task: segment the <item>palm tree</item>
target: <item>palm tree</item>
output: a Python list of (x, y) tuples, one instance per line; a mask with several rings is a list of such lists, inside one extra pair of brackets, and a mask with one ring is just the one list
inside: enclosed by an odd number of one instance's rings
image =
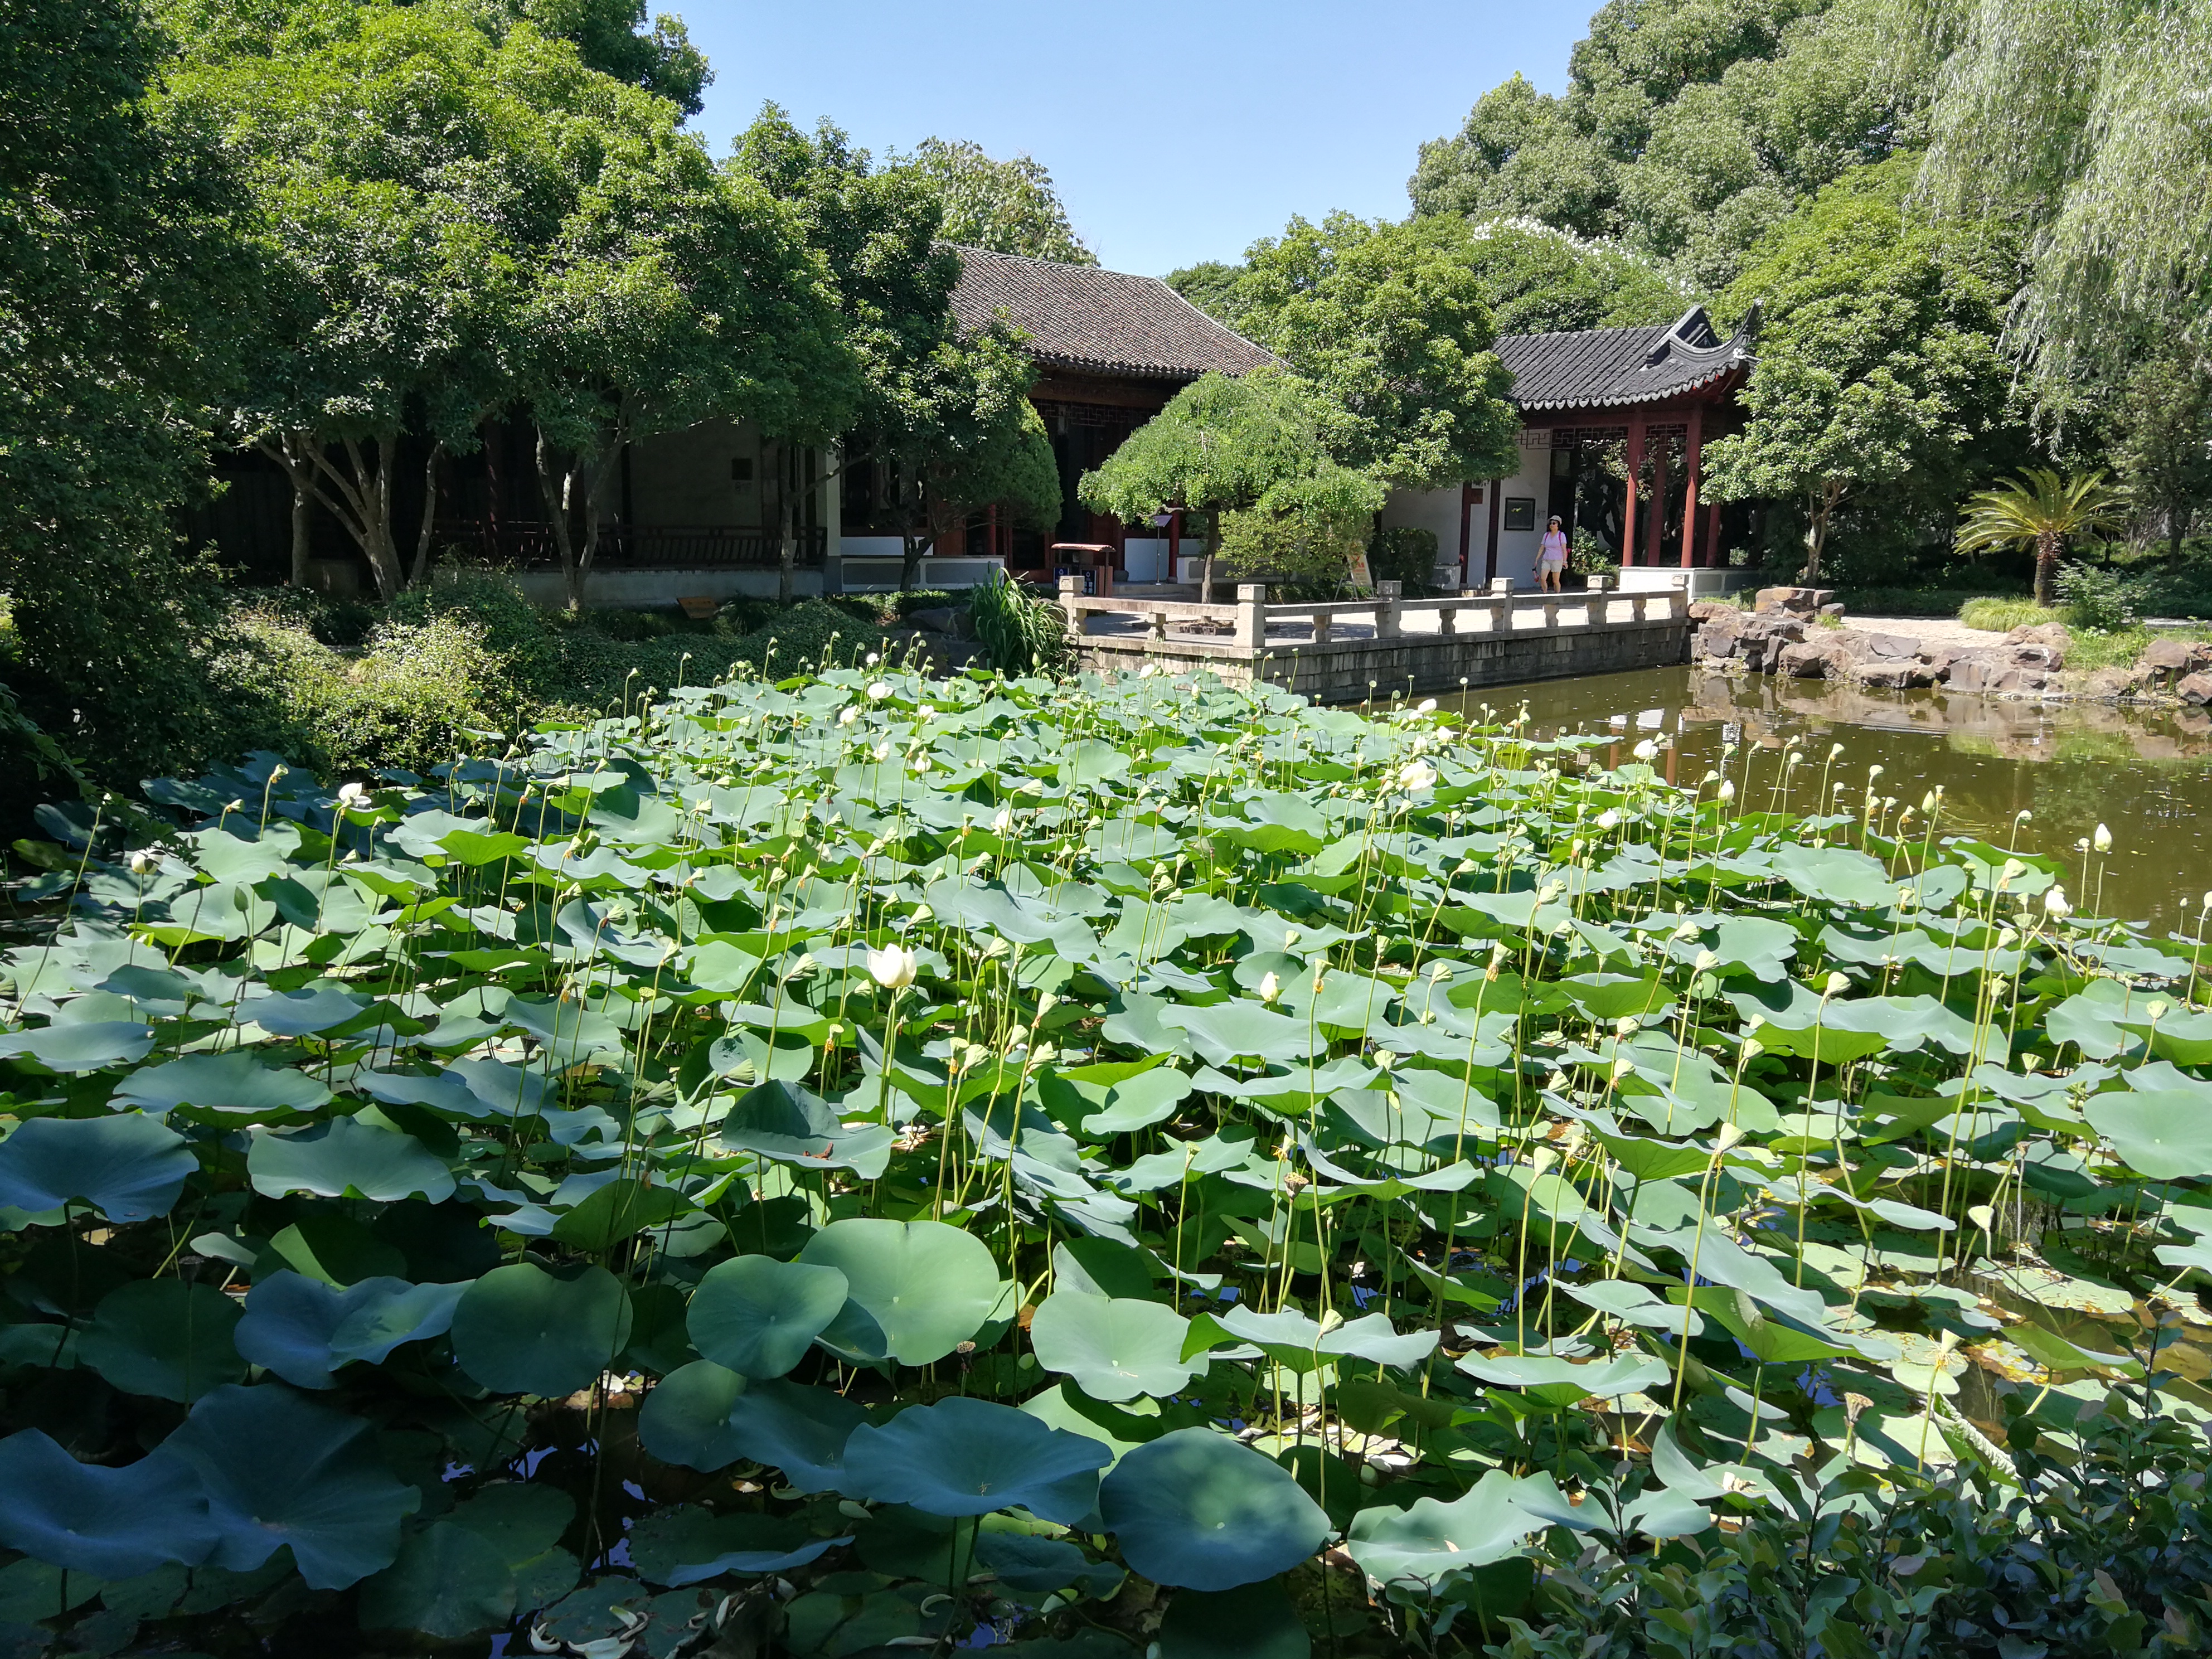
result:
[(2035, 552), (2034, 598), (2039, 605), (2051, 606), (2059, 557), (2068, 537), (2112, 528), (2121, 521), (2128, 502), (2124, 492), (2106, 483), (2103, 472), (2063, 477), (2053, 469), (2029, 469), (2022, 477), (1968, 497), (1955, 544), (1960, 551), (1970, 554), (2001, 548), (2033, 545)]

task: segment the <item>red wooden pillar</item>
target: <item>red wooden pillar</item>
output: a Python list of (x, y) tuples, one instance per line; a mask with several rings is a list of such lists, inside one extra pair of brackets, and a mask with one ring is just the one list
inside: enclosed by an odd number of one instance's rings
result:
[(1462, 491), (1458, 554), (1462, 587), (1471, 586), (1472, 574), (1469, 562), (1471, 554), (1472, 507), (1479, 495), (1480, 486), (1463, 482)]
[(1166, 580), (1171, 583), (1178, 580), (1177, 573), (1182, 514), (1180, 509), (1170, 510), (1168, 518), (1168, 561)]
[(1503, 479), (1491, 481), (1488, 486), (1489, 508), (1486, 545), (1483, 583), (1485, 589), (1496, 579)]
[(1705, 547), (1705, 564), (1714, 568), (1723, 567), (1724, 561), (1721, 543), (1721, 504), (1716, 501), (1709, 504), (1706, 510), (1708, 523)]
[(1654, 447), (1652, 495), (1647, 517), (1645, 564), (1656, 567), (1661, 562), (1664, 518), (1668, 493), (1667, 444), (1662, 437)]
[(1701, 474), (1703, 404), (1692, 404), (1689, 411), (1685, 461), (1686, 468), (1680, 567), (1686, 569), (1695, 567)]
[(1627, 483), (1623, 521), (1621, 557), (1624, 568), (1636, 564), (1636, 544), (1642, 470), (1644, 459), (1645, 427), (1641, 412), (1631, 415), (1626, 441)]

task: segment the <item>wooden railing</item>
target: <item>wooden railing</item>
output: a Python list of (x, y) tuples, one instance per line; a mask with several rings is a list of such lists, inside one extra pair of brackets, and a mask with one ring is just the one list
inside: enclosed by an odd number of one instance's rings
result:
[[(1137, 596), (1089, 597), (1080, 592), (1080, 578), (1064, 577), (1058, 598), (1073, 638), (1093, 638), (1091, 619), (1103, 615), (1140, 618), (1149, 641), (1224, 644), (1241, 650), (1262, 650), (1271, 643), (1327, 645), (1355, 643), (1337, 635), (1337, 623), (1359, 618), (1371, 623), (1371, 631), (1356, 641), (1437, 640), (1485, 633), (1619, 627), (1687, 619), (1688, 596), (1684, 586), (1626, 594), (1602, 588), (1578, 593), (1516, 593), (1509, 579), (1495, 580), (1487, 592), (1470, 588), (1455, 596), (1405, 600), (1400, 583), (1379, 582), (1374, 598), (1345, 601), (1267, 604), (1264, 585), (1240, 585), (1234, 604), (1206, 604)], [(1309, 638), (1281, 637), (1286, 624), (1306, 623)], [(1407, 626), (1409, 620), (1434, 614), (1437, 627)], [(1115, 630), (1127, 639), (1132, 630)]]

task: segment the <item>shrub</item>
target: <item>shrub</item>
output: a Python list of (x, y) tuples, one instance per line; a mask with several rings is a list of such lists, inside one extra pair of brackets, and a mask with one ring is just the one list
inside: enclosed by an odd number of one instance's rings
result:
[(2079, 628), (2111, 632), (2131, 627), (2140, 617), (2140, 592), (2137, 583), (2112, 569), (2085, 564), (2064, 566), (2058, 575), (2058, 591), (2070, 613), (2069, 622)]
[(1367, 546), (1371, 573), (1376, 580), (1426, 586), (1431, 582), (1438, 560), (1440, 544), (1436, 533), (1425, 528), (1402, 526), (1379, 529)]
[(1577, 526), (1571, 539), (1569, 568), (1577, 574), (1585, 575), (1615, 573), (1620, 568), (1620, 558), (1601, 538), (1586, 526)]

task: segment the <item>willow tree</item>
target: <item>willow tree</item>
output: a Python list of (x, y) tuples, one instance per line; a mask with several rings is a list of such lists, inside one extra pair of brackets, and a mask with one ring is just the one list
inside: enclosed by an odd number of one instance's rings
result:
[(1208, 538), (1201, 568), (1201, 600), (1211, 603), (1214, 562), (1220, 550), (1223, 515), (1249, 512), (1279, 520), (1294, 515), (1310, 520), (1316, 534), (1301, 537), (1255, 536), (1255, 544), (1325, 538), (1334, 525), (1379, 510), (1385, 490), (1372, 477), (1342, 466), (1331, 455), (1322, 428), (1333, 412), (1309, 385), (1281, 370), (1263, 368), (1239, 379), (1211, 373), (1179, 392), (1160, 413), (1137, 430), (1097, 470), (1083, 476), (1079, 495), (1092, 508), (1132, 521), (1174, 509), (1206, 513)]
[(1904, 75), (1933, 74), (1936, 92), (1922, 190), (1933, 207), (1960, 216), (2005, 218), (2026, 227), (2028, 279), (2011, 314), (2014, 338), (2047, 380), (2120, 379), (2142, 336), (2200, 335), (2212, 317), (2212, 124), (2204, 118), (2206, 64), (2212, 62), (2212, 0), (1890, 0)]

